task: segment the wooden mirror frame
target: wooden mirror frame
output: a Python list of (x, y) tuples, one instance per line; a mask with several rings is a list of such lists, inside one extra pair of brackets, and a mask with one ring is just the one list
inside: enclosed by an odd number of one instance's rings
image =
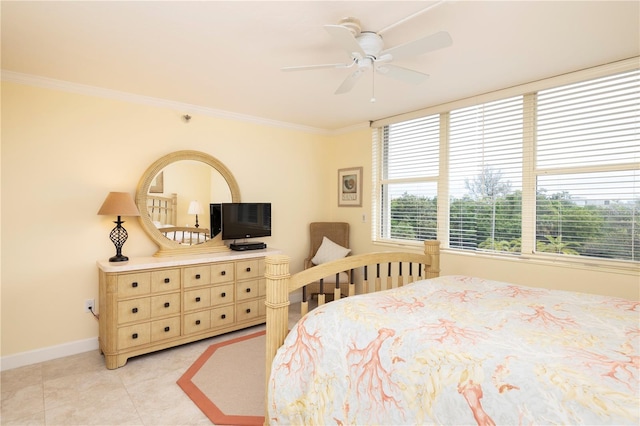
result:
[(231, 195), (231, 202), (240, 202), (240, 193), (238, 184), (233, 175), (225, 165), (215, 158), (205, 153), (188, 150), (168, 154), (155, 161), (143, 174), (139, 182), (136, 193), (136, 204), (141, 214), (139, 220), (142, 227), (149, 237), (158, 245), (159, 249), (153, 256), (169, 256), (195, 254), (210, 253), (230, 250), (222, 240), (220, 234), (203, 243), (189, 246), (182, 245), (165, 237), (153, 223), (147, 212), (148, 195), (150, 187), (155, 177), (167, 166), (178, 161), (189, 160), (203, 162), (219, 172), (228, 184)]

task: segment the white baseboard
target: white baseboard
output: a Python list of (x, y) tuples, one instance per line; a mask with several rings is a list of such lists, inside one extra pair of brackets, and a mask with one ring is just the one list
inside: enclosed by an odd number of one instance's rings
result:
[(39, 349), (6, 356), (0, 358), (0, 371), (3, 371), (64, 357), (99, 349), (98, 337), (86, 339)]

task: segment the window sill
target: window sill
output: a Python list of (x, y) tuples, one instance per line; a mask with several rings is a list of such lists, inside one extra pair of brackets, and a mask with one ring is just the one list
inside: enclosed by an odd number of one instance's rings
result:
[[(441, 248), (441, 254), (456, 256), (465, 256), (477, 258), (483, 258), (511, 262), (522, 262), (544, 266), (550, 266), (574, 269), (578, 269), (613, 273), (640, 276), (640, 263), (627, 261), (616, 261), (601, 259), (597, 259), (585, 257), (581, 258), (539, 254), (534, 253), (528, 254), (505, 254), (445, 248)], [(421, 250), (424, 245), (420, 242), (373, 241), (373, 245), (382, 246), (398, 249)]]

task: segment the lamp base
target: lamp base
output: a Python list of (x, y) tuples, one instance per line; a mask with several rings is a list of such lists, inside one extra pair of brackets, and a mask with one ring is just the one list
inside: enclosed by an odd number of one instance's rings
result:
[(116, 255), (110, 258), (108, 262), (121, 262), (129, 260), (127, 256), (122, 255), (122, 247), (127, 239), (128, 237), (127, 232), (122, 226), (121, 216), (117, 216), (116, 227), (112, 230), (110, 234), (110, 238), (114, 245), (116, 249)]
[(128, 261), (129, 259), (128, 257), (120, 254), (115, 256), (114, 256), (109, 259), (109, 262), (119, 262)]

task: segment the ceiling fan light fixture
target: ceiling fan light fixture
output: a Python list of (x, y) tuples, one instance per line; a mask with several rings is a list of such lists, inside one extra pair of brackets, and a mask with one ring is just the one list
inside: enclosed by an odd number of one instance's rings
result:
[(363, 32), (356, 38), (358, 43), (367, 56), (371, 56), (376, 57), (380, 54), (384, 46), (382, 38), (377, 34), (373, 32)]

